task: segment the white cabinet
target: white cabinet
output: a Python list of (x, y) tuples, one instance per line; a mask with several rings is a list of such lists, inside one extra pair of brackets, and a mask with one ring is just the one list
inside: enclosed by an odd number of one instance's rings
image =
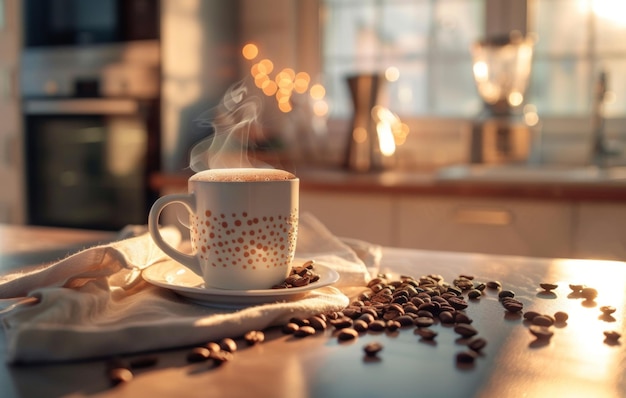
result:
[(575, 231), (575, 251), (574, 256), (578, 258), (590, 258), (616, 260), (626, 260), (626, 204), (614, 203), (602, 203), (582, 202), (577, 205), (577, 215), (578, 225)]
[(336, 236), (355, 238), (387, 246), (394, 245), (393, 237), (394, 227), (393, 201), (391, 196), (374, 194), (355, 194), (301, 191), (300, 196), (300, 212), (310, 212), (315, 216)]
[(571, 252), (572, 206), (568, 204), (525, 200), (434, 197), (415, 198), (411, 197), (398, 198), (397, 241), (398, 246), (434, 250), (457, 251), (545, 257), (567, 257)]

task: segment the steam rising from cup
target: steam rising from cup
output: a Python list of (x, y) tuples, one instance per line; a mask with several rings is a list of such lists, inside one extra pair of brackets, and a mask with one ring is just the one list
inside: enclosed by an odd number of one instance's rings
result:
[(230, 168), (264, 168), (269, 166), (253, 159), (248, 156), (248, 151), (261, 133), (259, 118), (262, 103), (258, 97), (250, 96), (247, 88), (242, 81), (233, 86), (227, 91), (217, 109), (204, 112), (194, 120), (201, 127), (214, 127), (214, 134), (194, 145), (190, 154), (190, 168), (195, 172), (211, 169)]

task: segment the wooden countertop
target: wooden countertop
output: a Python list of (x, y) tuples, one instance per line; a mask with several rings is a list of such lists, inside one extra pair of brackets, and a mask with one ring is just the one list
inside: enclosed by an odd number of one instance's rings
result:
[[(438, 178), (436, 173), (431, 171), (411, 172), (386, 171), (374, 173), (354, 173), (340, 170), (301, 168), (294, 173), (301, 179), (301, 190), (315, 192), (333, 192), (429, 196), (452, 196), (529, 199), (565, 201), (611, 201), (618, 202), (626, 200), (626, 179), (558, 179), (542, 178), (534, 181), (529, 179), (509, 179), (505, 177), (485, 179), (467, 178)], [(151, 187), (159, 191), (164, 189), (185, 191), (187, 187), (187, 179), (191, 174), (156, 174), (151, 177)]]
[[(203, 363), (190, 364), (186, 360), (189, 347), (153, 353), (158, 362), (154, 366), (135, 370), (133, 381), (112, 388), (105, 374), (106, 360), (95, 360), (57, 364), (11, 366), (4, 363), (6, 342), (0, 338), (0, 395), (7, 398), (48, 396), (151, 397), (182, 396), (191, 397), (213, 395), (223, 397), (307, 397), (316, 398), (382, 396), (405, 397), (498, 397), (619, 397), (626, 391), (626, 347), (622, 337), (617, 343), (605, 342), (603, 331), (611, 329), (624, 333), (626, 264), (619, 262), (548, 259), (434, 252), (384, 248), (380, 271), (401, 275), (421, 276), (435, 273), (450, 281), (462, 274), (475, 276), (478, 281), (498, 280), (524, 304), (524, 310), (548, 314), (563, 310), (569, 314), (569, 320), (555, 327), (552, 339), (535, 341), (521, 315), (505, 312), (499, 300), (497, 291), (488, 289), (480, 299), (471, 301), (465, 312), (475, 321), (471, 324), (488, 343), (473, 364), (468, 366), (455, 363), (455, 354), (466, 349), (467, 340), (457, 337), (452, 327), (436, 323), (431, 328), (439, 334), (434, 341), (424, 341), (411, 326), (387, 333), (365, 332), (349, 343), (338, 341), (335, 331), (330, 328), (313, 336), (299, 339), (283, 334), (277, 329), (267, 330), (265, 342), (249, 347), (239, 340), (240, 348), (229, 363), (216, 367)], [(568, 283), (583, 283), (599, 289), (597, 300), (586, 301), (571, 293)], [(55, 240), (66, 232), (50, 230), (42, 236), (39, 231), (16, 230), (21, 238)], [(384, 347), (375, 359), (364, 358), (363, 346), (376, 340)], [(559, 287), (551, 293), (542, 293), (541, 282), (555, 282)], [(617, 312), (604, 317), (598, 308), (603, 305), (613, 305)], [(13, 236), (12, 228), (4, 228), (3, 237)]]

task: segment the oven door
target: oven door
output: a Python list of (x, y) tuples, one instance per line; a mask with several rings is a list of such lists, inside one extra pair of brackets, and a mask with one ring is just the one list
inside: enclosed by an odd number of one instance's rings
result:
[(128, 224), (145, 224), (147, 217), (147, 208), (150, 200), (147, 186), (149, 137), (145, 110), (140, 102), (135, 100), (91, 99), (76, 99), (56, 100), (29, 100), (24, 103), (25, 113), (28, 215), (29, 224), (37, 225), (112, 230), (119, 229)]

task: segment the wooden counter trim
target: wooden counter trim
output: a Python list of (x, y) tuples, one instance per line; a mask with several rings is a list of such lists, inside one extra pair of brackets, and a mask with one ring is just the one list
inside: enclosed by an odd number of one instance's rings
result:
[[(300, 186), (303, 191), (318, 192), (377, 194), (387, 194), (413, 196), (461, 196), (468, 197), (528, 199), (562, 201), (583, 201), (626, 202), (626, 183), (535, 182), (475, 181), (441, 181), (423, 176), (414, 180), (395, 178), (390, 174), (350, 174), (337, 172), (324, 175), (310, 175), (304, 172), (300, 177)], [(151, 188), (158, 191), (166, 190), (183, 191), (187, 190), (187, 180), (190, 175), (162, 174), (153, 174), (150, 180)]]

